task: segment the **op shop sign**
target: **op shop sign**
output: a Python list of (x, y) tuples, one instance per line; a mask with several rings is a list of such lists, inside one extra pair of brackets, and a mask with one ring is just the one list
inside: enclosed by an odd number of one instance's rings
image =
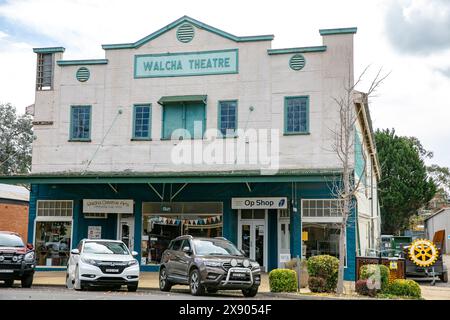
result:
[(228, 50), (193, 52), (154, 54), (136, 55), (134, 63), (134, 78), (140, 78), (163, 77), (191, 76), (202, 75), (229, 74), (238, 73), (238, 49), (230, 49)]
[(232, 209), (287, 209), (287, 197), (266, 197), (264, 198), (232, 198)]

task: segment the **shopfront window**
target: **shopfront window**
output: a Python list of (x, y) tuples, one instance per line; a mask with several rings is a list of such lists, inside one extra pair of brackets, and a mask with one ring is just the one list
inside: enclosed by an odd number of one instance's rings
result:
[(330, 223), (303, 223), (303, 249), (306, 250), (306, 259), (312, 256), (321, 255), (329, 255), (337, 257), (339, 256), (339, 235), (340, 231), (338, 225)]
[[(222, 203), (172, 203), (168, 204), (154, 203), (143, 203), (143, 221), (142, 250), (143, 264), (159, 264), (161, 260), (162, 254), (168, 247), (171, 240), (182, 235), (191, 235), (195, 237), (218, 237), (222, 236), (223, 228)], [(169, 213), (164, 213), (164, 211), (172, 211)]]
[(72, 226), (72, 220), (73, 202), (68, 200), (51, 201), (49, 200), (39, 200), (37, 203), (37, 215), (35, 225), (35, 242), (37, 265), (42, 266), (66, 266), (71, 248)]
[(35, 240), (36, 246), (37, 265), (44, 266), (66, 266), (68, 259), (71, 246), (71, 235), (72, 223), (64, 221), (36, 221), (36, 236)]

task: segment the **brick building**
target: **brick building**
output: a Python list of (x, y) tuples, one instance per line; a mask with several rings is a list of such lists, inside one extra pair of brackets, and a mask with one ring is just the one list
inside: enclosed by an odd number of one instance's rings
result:
[(28, 224), (29, 191), (26, 188), (12, 185), (0, 184), (0, 230), (5, 231), (11, 231), (19, 233), (24, 241), (24, 242), (28, 242), (27, 236)]

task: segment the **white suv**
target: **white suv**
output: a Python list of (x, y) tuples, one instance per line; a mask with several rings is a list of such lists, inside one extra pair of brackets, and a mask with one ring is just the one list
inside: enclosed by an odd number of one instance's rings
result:
[(139, 266), (138, 261), (133, 257), (138, 255), (136, 251), (130, 252), (126, 245), (121, 241), (117, 240), (89, 239), (82, 239), (77, 248), (72, 250), (70, 256), (67, 268), (66, 281), (67, 288), (71, 289), (82, 290), (90, 286), (112, 287), (116, 289), (120, 289), (122, 285), (126, 285), (129, 291), (136, 291), (138, 286), (139, 276)]

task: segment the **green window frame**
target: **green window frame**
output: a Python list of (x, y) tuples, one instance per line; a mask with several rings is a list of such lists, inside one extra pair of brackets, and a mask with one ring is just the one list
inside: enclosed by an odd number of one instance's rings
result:
[(222, 100), (218, 102), (218, 123), (217, 128), (220, 133), (225, 137), (235, 137), (237, 128), (238, 118), (238, 100)]
[(289, 96), (284, 98), (284, 135), (290, 135), (309, 134), (309, 96)]
[[(190, 139), (203, 139), (206, 128), (206, 104), (202, 102), (181, 102), (179, 103), (168, 103), (163, 105), (162, 127), (161, 140), (170, 140), (173, 132), (178, 129), (184, 129), (190, 132)], [(200, 120), (202, 123), (202, 131), (201, 136), (195, 136), (194, 128), (195, 122)]]
[(151, 140), (151, 133), (152, 127), (151, 123), (152, 119), (152, 104), (135, 104), (133, 107), (133, 113), (132, 140)]
[(69, 141), (73, 141), (90, 142), (91, 140), (92, 113), (92, 109), (91, 105), (72, 105), (70, 111), (70, 137)]

